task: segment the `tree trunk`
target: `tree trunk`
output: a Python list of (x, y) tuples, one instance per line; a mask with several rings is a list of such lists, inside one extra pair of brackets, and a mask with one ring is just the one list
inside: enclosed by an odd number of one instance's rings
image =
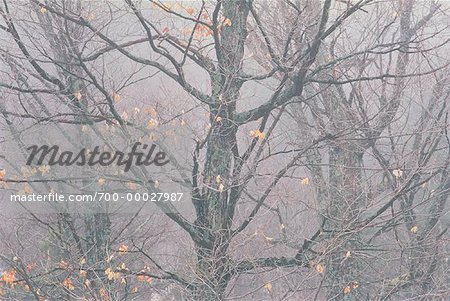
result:
[[(229, 189), (233, 180), (233, 172), (238, 155), (236, 134), (239, 126), (233, 121), (236, 114), (236, 103), (242, 83), (239, 78), (244, 54), (244, 46), (247, 35), (247, 18), (250, 10), (246, 1), (226, 0), (220, 3), (222, 16), (216, 16), (212, 26), (218, 26), (214, 36), (221, 41), (216, 47), (218, 65), (215, 70), (210, 73), (213, 101), (209, 106), (211, 129), (206, 142), (206, 158), (203, 168), (203, 186), (199, 195), (199, 200), (195, 201), (197, 219), (196, 223), (203, 231), (205, 242), (196, 242), (197, 264), (196, 269), (197, 276), (200, 280), (191, 291), (191, 300), (206, 301), (223, 300), (225, 292), (231, 277), (230, 268), (230, 260), (227, 254), (231, 229), (231, 220), (234, 209), (235, 200), (231, 200)], [(229, 24), (223, 23), (227, 19), (231, 20)]]
[[(358, 220), (359, 212), (364, 209), (365, 198), (363, 188), (361, 184), (362, 176), (361, 154), (353, 150), (347, 144), (347, 147), (338, 146), (332, 147), (330, 151), (329, 194), (329, 206), (325, 228), (331, 231), (330, 235), (335, 237), (337, 233), (344, 233), (355, 225)], [(359, 233), (349, 233), (341, 236), (338, 240), (333, 239), (333, 244), (330, 255), (328, 259), (326, 279), (325, 283), (330, 287), (327, 295), (327, 299), (332, 300), (361, 300), (360, 293), (362, 289), (353, 289), (359, 286), (358, 282), (360, 278), (359, 275), (361, 268), (357, 257), (353, 255), (354, 250), (358, 248), (361, 240)]]

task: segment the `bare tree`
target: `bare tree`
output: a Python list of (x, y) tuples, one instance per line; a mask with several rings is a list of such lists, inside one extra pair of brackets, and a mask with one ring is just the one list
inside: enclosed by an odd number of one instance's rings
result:
[[(412, 0), (343, 2), (302, 0), (290, 1), (234, 0), (186, 2), (145, 1), (101, 2), (52, 0), (2, 1), (2, 73), (0, 84), (5, 101), (0, 106), (5, 128), (18, 141), (23, 124), (74, 124), (80, 126), (79, 140), (87, 140), (83, 129), (107, 125), (127, 137), (131, 128), (151, 137), (162, 127), (165, 135), (178, 137), (176, 146), (165, 148), (171, 159), (166, 178), (174, 187), (189, 188), (190, 211), (183, 212), (165, 203), (157, 203), (164, 214), (151, 217), (165, 227), (151, 222), (145, 214), (126, 215), (107, 212), (83, 214), (62, 213), (49, 217), (29, 212), (19, 219), (29, 219), (51, 236), (24, 243), (24, 234), (20, 230), (13, 240), (5, 230), (4, 262), (11, 267), (3, 274), (4, 296), (11, 299), (118, 300), (146, 299), (235, 300), (448, 300), (448, 212), (450, 145), (448, 133), (448, 85), (449, 79), (447, 6), (438, 2), (420, 3)], [(144, 168), (133, 168), (128, 173), (103, 172), (94, 189), (101, 190), (112, 180), (126, 184), (127, 189), (142, 192), (162, 191), (157, 178)], [(48, 170), (23, 171), (6, 155), (2, 180), (9, 191), (51, 189), (51, 185), (36, 187), (36, 183)], [(84, 192), (93, 179), (86, 175), (79, 183), (69, 178), (58, 179)], [(30, 269), (30, 253), (47, 248), (49, 254), (33, 261), (42, 263)], [(31, 252), (19, 252), (22, 244), (29, 246)], [(47, 241), (51, 246), (39, 246), (38, 241)]]

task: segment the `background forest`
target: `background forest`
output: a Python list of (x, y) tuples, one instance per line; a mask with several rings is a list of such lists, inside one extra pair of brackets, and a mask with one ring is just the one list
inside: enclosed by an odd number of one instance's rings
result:
[[(449, 251), (450, 138), (449, 134), (450, 34), (449, 2), (445, 1), (394, 0), (274, 0), (159, 1), (155, 0), (0, 0), (0, 190), (2, 224), (0, 228), (0, 300), (175, 300), (217, 301), (226, 300), (450, 300)], [(163, 147), (170, 157), (170, 165), (160, 173), (138, 166), (125, 173), (114, 167), (86, 171), (76, 178), (71, 172), (58, 173), (50, 166), (23, 166), (18, 162), (27, 142), (23, 137), (25, 129), (48, 125), (80, 127), (75, 137), (61, 131), (74, 144), (88, 141), (87, 132), (95, 132), (104, 147), (112, 149), (109, 132), (131, 141), (131, 130), (138, 132), (140, 141)], [(103, 192), (140, 193), (186, 191), (181, 207), (159, 202), (153, 209), (129, 211), (105, 207), (87, 212), (63, 211), (52, 213), (48, 204), (39, 204), (41, 210), (8, 211), (9, 195), (57, 192), (64, 186), (84, 194)], [(5, 147), (13, 142), (19, 151), (13, 153)], [(43, 131), (35, 138), (48, 139)]]

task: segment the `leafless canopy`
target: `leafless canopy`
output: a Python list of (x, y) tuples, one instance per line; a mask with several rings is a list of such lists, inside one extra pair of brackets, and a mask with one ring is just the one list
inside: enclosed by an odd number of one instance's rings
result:
[[(108, 127), (125, 134), (130, 127), (139, 129), (152, 141), (157, 128), (165, 127), (164, 137), (172, 140), (168, 147), (173, 185), (189, 190), (189, 211), (178, 211), (163, 203), (154, 215), (111, 212), (84, 214), (63, 213), (46, 215), (29, 212), (16, 216), (4, 215), (0, 256), (4, 270), (0, 285), (0, 300), (17, 300), (449, 300), (449, 198), (450, 188), (449, 83), (450, 20), (446, 1), (393, 0), (377, 1), (254, 0), (176, 1), (141, 0), (2, 0), (0, 7), (0, 107), (2, 136), (17, 136), (22, 125), (73, 124), (83, 127)], [(86, 187), (104, 191), (112, 181), (124, 182), (128, 190), (139, 193), (161, 191), (158, 179), (143, 170), (132, 170), (126, 174), (106, 170), (99, 178), (55, 178), (86, 193)], [(2, 202), (8, 193), (46, 193), (36, 182), (50, 170), (19, 167), (8, 155), (1, 154)]]

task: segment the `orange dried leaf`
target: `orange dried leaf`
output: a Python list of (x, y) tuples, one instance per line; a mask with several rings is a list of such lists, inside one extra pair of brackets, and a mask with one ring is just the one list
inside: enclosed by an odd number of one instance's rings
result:
[(253, 138), (258, 138), (259, 141), (261, 141), (265, 139), (266, 135), (265, 133), (261, 132), (258, 130), (253, 130), (251, 131), (250, 132), (250, 136), (255, 137)]
[(69, 278), (65, 278), (63, 282), (63, 286), (69, 290), (74, 290), (75, 288), (71, 279)]
[(153, 117), (156, 117), (157, 116), (157, 112), (156, 112), (155, 108), (150, 108), (152, 109), (147, 108), (146, 107), (145, 112), (149, 114)]
[(16, 279), (16, 272), (14, 269), (10, 269), (10, 270), (5, 271), (2, 276), (2, 281), (4, 282), (12, 287), (14, 287)]
[(319, 263), (320, 264), (317, 264), (315, 268), (318, 273), (323, 274), (325, 270), (324, 266), (323, 265)]
[(186, 8), (186, 12), (190, 15), (193, 15), (195, 13), (195, 9), (191, 7)]
[(155, 119), (153, 118), (149, 120), (147, 124), (147, 128), (153, 128), (157, 126), (158, 125), (158, 121)]
[(400, 169), (396, 169), (392, 171), (393, 175), (397, 178), (401, 178), (403, 175), (403, 171)]
[(25, 194), (29, 195), (33, 193), (33, 188), (29, 185), (27, 185), (29, 184), (25, 185), (23, 192)]
[(43, 175), (47, 174), (47, 172), (48, 174), (50, 170), (50, 166), (48, 165), (43, 165), (38, 168), (38, 169), (41, 173)]
[(99, 291), (99, 293), (101, 297), (103, 300), (107, 300), (109, 299), (109, 295), (106, 289), (105, 288), (101, 288)]
[(266, 236), (263, 234), (264, 236), (265, 241), (270, 244), (273, 244), (274, 242), (274, 238)]
[(232, 21), (228, 18), (225, 18), (224, 22), (222, 23), (226, 26), (231, 26), (232, 25)]
[(27, 267), (27, 271), (30, 272), (37, 267), (37, 263), (35, 262), (28, 264)]
[(119, 272), (115, 272), (113, 269), (109, 268), (104, 271), (106, 272), (104, 272), (107, 277), (108, 280), (117, 280), (121, 276)]
[(302, 185), (309, 185), (310, 183), (310, 179), (307, 177), (306, 177), (302, 179), (301, 182)]
[(65, 269), (69, 269), (70, 266), (69, 263), (63, 260), (61, 260), (58, 265), (59, 265), (60, 268)]
[(97, 182), (98, 185), (100, 186), (104, 186), (106, 182), (107, 181), (103, 178), (99, 178)]
[(128, 271), (128, 270), (125, 263), (121, 263), (118, 267), (118, 270), (127, 271)]
[(77, 101), (78, 99), (78, 101), (81, 100), (82, 96), (82, 95), (80, 91), (78, 91), (73, 94)]
[(132, 189), (130, 190), (134, 190), (138, 189), (138, 185), (134, 182), (127, 182), (126, 184), (127, 188)]
[(119, 94), (115, 93), (113, 93), (113, 98), (116, 103), (120, 102), (121, 100), (121, 96)]
[[(153, 278), (147, 275), (146, 275), (140, 274), (142, 275), (138, 275), (137, 278), (139, 282), (144, 282), (151, 283), (153, 280)], [(141, 273), (143, 272), (145, 271), (141, 271)]]
[(129, 248), (127, 245), (121, 245), (118, 249), (119, 253), (127, 253)]

